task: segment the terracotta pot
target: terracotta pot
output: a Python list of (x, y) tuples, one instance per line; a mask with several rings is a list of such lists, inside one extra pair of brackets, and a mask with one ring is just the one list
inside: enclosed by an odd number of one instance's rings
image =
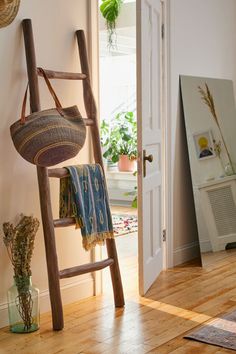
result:
[(119, 171), (126, 172), (134, 172), (135, 164), (135, 160), (130, 160), (127, 155), (121, 155), (119, 156), (118, 167)]

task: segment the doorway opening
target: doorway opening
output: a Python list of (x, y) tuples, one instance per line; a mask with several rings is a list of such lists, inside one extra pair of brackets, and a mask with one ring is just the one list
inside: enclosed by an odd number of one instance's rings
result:
[[(112, 214), (114, 228), (123, 284), (125, 292), (131, 289), (138, 289), (138, 242), (137, 197), (138, 193), (137, 184), (137, 165), (136, 161), (137, 153), (137, 120), (136, 97), (136, 1), (134, 0), (123, 1), (122, 10), (116, 23), (115, 35), (113, 37), (114, 42), (112, 46), (108, 46), (108, 37), (106, 23), (99, 10), (99, 56), (100, 86), (99, 90), (100, 102), (100, 129), (102, 146), (108, 191)], [(103, 270), (103, 289), (104, 293), (110, 293), (110, 282), (106, 280), (109, 276), (109, 270)], [(102, 247), (102, 258), (106, 257), (106, 248)]]

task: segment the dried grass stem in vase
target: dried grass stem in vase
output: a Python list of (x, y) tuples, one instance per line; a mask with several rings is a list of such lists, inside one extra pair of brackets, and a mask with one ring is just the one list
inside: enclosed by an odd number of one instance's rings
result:
[(29, 332), (33, 322), (32, 312), (33, 308), (33, 303), (30, 289), (31, 267), (31, 262), (34, 246), (35, 235), (39, 227), (39, 222), (37, 218), (33, 218), (33, 216), (26, 216), (21, 213), (19, 221), (15, 226), (9, 222), (3, 223), (3, 231), (4, 233), (3, 240), (8, 252), (9, 257), (13, 266), (15, 284), (17, 289), (18, 295), (15, 301), (17, 309), (24, 324), (24, 330)]
[(205, 104), (206, 104), (210, 111), (211, 115), (213, 118), (215, 122), (218, 127), (222, 142), (226, 152), (229, 162), (230, 165), (233, 173), (235, 173), (232, 161), (226, 144), (223, 136), (219, 121), (216, 111), (215, 106), (213, 95), (212, 95), (208, 86), (206, 82), (205, 84), (205, 89), (204, 89), (200, 86), (198, 86), (198, 88), (201, 98)]

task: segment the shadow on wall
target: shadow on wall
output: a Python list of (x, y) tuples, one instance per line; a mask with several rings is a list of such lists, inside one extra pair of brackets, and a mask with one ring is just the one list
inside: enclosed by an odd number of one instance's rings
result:
[[(200, 257), (200, 249), (198, 244), (197, 248), (197, 242), (199, 245), (197, 226), (193, 195), (191, 178), (189, 161), (187, 143), (184, 121), (183, 109), (181, 96), (179, 90), (178, 99), (178, 105), (177, 109), (175, 149), (173, 179), (173, 242), (174, 254), (176, 249), (185, 249), (182, 260), (185, 262), (193, 258)], [(179, 201), (181, 201), (181, 208), (179, 208)], [(177, 265), (175, 261), (174, 259), (174, 265)], [(186, 246), (188, 250), (186, 253)], [(191, 243), (192, 245), (192, 251), (191, 248)]]
[(2, 172), (0, 178), (0, 182), (1, 198), (3, 202), (0, 209), (0, 216), (1, 222), (9, 218), (9, 215), (13, 215), (21, 210), (27, 211), (27, 206), (32, 204), (32, 195), (30, 192), (35, 189), (35, 172), (32, 176), (32, 169), (36, 167), (31, 166), (19, 156), (14, 147), (10, 134), (10, 125), (20, 118), (21, 107), (23, 99), (24, 90), (26, 86), (25, 73), (26, 72), (18, 69), (24, 67), (23, 61), (24, 59), (24, 46), (21, 26), (19, 22), (19, 28), (10, 36), (11, 46), (9, 46), (9, 41), (5, 39), (1, 44), (4, 55), (1, 63), (5, 69), (8, 68), (7, 72), (1, 73), (1, 77), (4, 77), (5, 84), (1, 85), (0, 92), (0, 114), (1, 118), (0, 139), (0, 163)]
[[(24, 92), (27, 83), (25, 72), (25, 56), (21, 22), (18, 21), (17, 29), (14, 32), (11, 27), (0, 31), (1, 55), (1, 60), (0, 75), (1, 79), (0, 90), (0, 115), (1, 119), (0, 130), (0, 193), (1, 197), (0, 210), (0, 270), (2, 271), (1, 278), (0, 301), (0, 324), (6, 324), (1, 322), (6, 302), (6, 291), (12, 283), (12, 269), (1, 235), (2, 223), (6, 221), (13, 221), (16, 215), (23, 211), (26, 214), (40, 216), (38, 196), (35, 192), (37, 179), (35, 166), (29, 164), (20, 157), (14, 147), (10, 134), (10, 125), (20, 118), (21, 109)], [(36, 241), (37, 245), (37, 249), (42, 249), (38, 246), (39, 240), (39, 236)]]

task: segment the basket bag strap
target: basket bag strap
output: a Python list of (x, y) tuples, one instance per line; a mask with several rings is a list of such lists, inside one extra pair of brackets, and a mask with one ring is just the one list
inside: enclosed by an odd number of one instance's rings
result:
[[(43, 77), (45, 81), (49, 91), (55, 103), (56, 109), (58, 110), (59, 114), (63, 116), (62, 110), (62, 106), (51, 84), (43, 68), (38, 68), (38, 72), (42, 73)], [(21, 124), (24, 124), (26, 119), (26, 108), (28, 92), (29, 84), (28, 82), (24, 96), (22, 105), (21, 116), (20, 120)]]

